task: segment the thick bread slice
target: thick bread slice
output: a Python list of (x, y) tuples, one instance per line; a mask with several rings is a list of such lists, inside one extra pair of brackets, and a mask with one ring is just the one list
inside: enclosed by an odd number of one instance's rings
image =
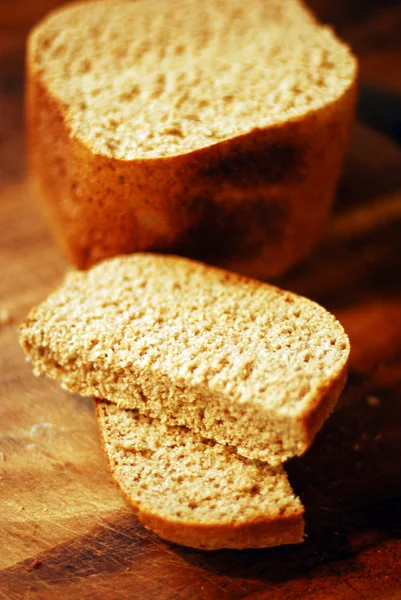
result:
[(348, 339), (338, 321), (323, 308), (311, 301), (269, 285), (183, 258), (146, 254), (137, 254), (108, 260), (85, 272), (72, 272), (62, 286), (28, 316), (20, 327), (20, 340), (37, 374), (44, 372), (71, 391), (107, 399), (127, 408), (133, 408), (169, 423), (187, 426), (206, 437), (236, 447), (240, 454), (277, 464), (291, 456), (303, 453), (332, 409), (343, 386), (349, 349)]
[(241, 457), (232, 449), (207, 440), (183, 427), (169, 426), (131, 410), (124, 410), (106, 402), (97, 401), (97, 414), (106, 453), (112, 475), (127, 500), (143, 524), (165, 539), (188, 546), (204, 549), (264, 547), (302, 542), (304, 533), (303, 508), (300, 501), (293, 493), (282, 466), (272, 467), (262, 462)]
[(31, 171), (34, 184), (65, 251), (75, 265), (83, 269), (105, 257), (141, 250), (160, 251), (191, 256), (258, 278), (276, 276), (300, 259), (313, 245), (327, 217), (337, 183), (355, 103), (357, 61), (327, 26), (321, 26), (298, 0), (142, 0), (127, 2), (111, 1), (81, 2), (56, 10), (36, 27), (29, 38), (27, 62), (27, 118)]

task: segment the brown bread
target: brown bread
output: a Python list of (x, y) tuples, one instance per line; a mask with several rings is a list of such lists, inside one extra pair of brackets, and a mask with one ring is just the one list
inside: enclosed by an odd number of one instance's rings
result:
[(206, 437), (237, 448), (241, 455), (277, 464), (294, 455), (302, 454), (311, 444), (316, 433), (333, 408), (345, 381), (349, 347), (348, 339), (339, 322), (322, 307), (311, 301), (267, 284), (183, 258), (146, 254), (137, 254), (108, 260), (84, 272), (71, 272), (61, 287), (30, 314), (20, 327), (20, 340), (37, 374), (44, 372), (71, 391), (107, 399), (123, 407), (132, 408), (173, 425), (184, 425)]
[(183, 427), (169, 426), (131, 410), (125, 410), (106, 402), (97, 401), (97, 413), (105, 450), (112, 475), (127, 500), (143, 524), (165, 539), (192, 547), (212, 550), (222, 548), (255, 548), (302, 542), (304, 529), (302, 504), (292, 491), (282, 466), (272, 467), (262, 462), (241, 457), (232, 449), (207, 440)]
[(82, 269), (108, 256), (147, 250), (187, 255), (259, 278), (273, 277), (286, 270), (310, 250), (326, 221), (340, 172), (355, 102), (357, 65), (350, 51), (297, 0), (161, 0), (79, 2), (57, 10), (44, 19), (30, 35), (27, 58), (27, 117), (31, 178), (68, 259)]

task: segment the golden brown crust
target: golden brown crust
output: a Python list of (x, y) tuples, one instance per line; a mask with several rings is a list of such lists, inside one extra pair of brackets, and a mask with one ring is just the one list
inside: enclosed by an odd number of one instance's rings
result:
[[(322, 391), (322, 395), (320, 401), (317, 395), (314, 406), (309, 405), (302, 416), (302, 420), (308, 442), (303, 450), (306, 451), (324, 422), (333, 411), (340, 395), (344, 388), (347, 379), (348, 365), (346, 364), (342, 368), (337, 377), (328, 382), (325, 392)], [(349, 350), (349, 343), (347, 345)]]
[[(236, 549), (257, 548), (263, 548), (287, 544), (295, 544), (302, 543), (304, 539), (304, 522), (302, 514), (282, 517), (274, 521), (270, 520), (262, 520), (237, 526), (217, 525), (203, 526), (190, 523), (184, 528), (148, 512), (138, 510), (137, 515), (142, 524), (153, 531), (166, 540), (182, 545), (205, 550), (214, 550), (226, 548)], [(125, 499), (133, 509), (137, 510), (130, 498), (125, 495)]]
[(302, 117), (242, 135), (184, 154), (165, 158), (122, 160), (103, 156), (70, 134), (63, 103), (52, 95), (33, 62), (34, 32), (29, 40), (27, 65), (27, 125), (31, 175), (37, 194), (48, 215), (60, 244), (70, 260), (79, 268), (86, 268), (106, 257), (138, 251), (158, 251), (188, 255), (258, 278), (275, 277), (294, 264), (311, 249), (328, 218), (343, 160), (356, 97), (355, 82), (335, 101)]
[(252, 548), (263, 548), (277, 545), (302, 543), (304, 539), (304, 527), (303, 510), (301, 506), (290, 515), (286, 514), (274, 519), (268, 518), (251, 521), (237, 525), (220, 524), (214, 523), (209, 525), (189, 522), (184, 524), (171, 521), (149, 510), (146, 506), (138, 504), (124, 489), (107, 449), (107, 443), (100, 413), (100, 407), (104, 403), (100, 400), (95, 400), (95, 407), (98, 420), (102, 444), (105, 455), (113, 481), (120, 490), (128, 504), (133, 510), (142, 524), (166, 540), (182, 545), (205, 550), (213, 550), (225, 548), (239, 549)]

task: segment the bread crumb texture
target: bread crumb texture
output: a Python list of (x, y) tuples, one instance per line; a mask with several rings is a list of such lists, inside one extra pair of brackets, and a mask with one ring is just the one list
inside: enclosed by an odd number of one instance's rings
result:
[(156, 525), (157, 532), (168, 539), (201, 547), (253, 547), (300, 542), (303, 538), (303, 509), (300, 501), (293, 493), (282, 467), (274, 468), (257, 460), (249, 460), (238, 455), (235, 450), (205, 439), (184, 427), (169, 426), (132, 410), (124, 410), (106, 402), (97, 402), (97, 412), (106, 452), (112, 473), (124, 495), (145, 524)]
[(50, 14), (34, 31), (29, 44), (30, 69), (39, 75), (52, 94), (62, 102), (72, 137), (78, 137), (96, 153), (125, 160), (178, 155), (303, 115), (337, 100), (355, 80), (356, 64), (348, 48), (336, 38), (330, 28), (320, 25), (297, 0), (262, 0), (210, 0), (203, 2), (192, 0), (140, 0), (136, 2), (106, 1), (74, 4)]
[(253, 458), (261, 458), (276, 463), (304, 451), (332, 408), (343, 384), (349, 349), (348, 339), (338, 321), (323, 308), (311, 301), (269, 285), (183, 258), (148, 254), (137, 254), (108, 260), (85, 272), (71, 272), (61, 287), (29, 315), (20, 328), (20, 340), (37, 374), (44, 372), (58, 380), (69, 390), (110, 400), (128, 408), (134, 408), (169, 423), (187, 426), (203, 435), (237, 447), (240, 453)]

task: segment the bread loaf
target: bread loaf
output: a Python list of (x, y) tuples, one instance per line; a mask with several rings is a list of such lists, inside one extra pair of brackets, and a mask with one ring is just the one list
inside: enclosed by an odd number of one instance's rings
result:
[(166, 539), (180, 544), (203, 549), (236, 548), (255, 548), (302, 542), (304, 529), (302, 504), (294, 495), (282, 467), (272, 467), (262, 462), (241, 457), (232, 449), (207, 440), (183, 427), (169, 426), (131, 410), (125, 410), (106, 402), (97, 401), (97, 413), (106, 454), (112, 475), (125, 497), (144, 525)]
[(118, 254), (144, 250), (182, 254), (259, 278), (275, 277), (308, 253), (326, 221), (338, 180), (355, 103), (356, 62), (349, 49), (325, 26), (320, 25), (298, 0), (140, 0), (133, 2), (107, 0), (96, 2), (80, 2), (54, 11), (38, 25), (29, 37), (27, 60), (27, 120), (30, 170), (34, 186), (67, 257), (79, 268), (86, 268), (101, 259)]
[(344, 384), (349, 350), (348, 338), (338, 321), (322, 307), (311, 301), (269, 285), (187, 259), (147, 253), (109, 259), (87, 271), (71, 272), (61, 287), (29, 315), (20, 327), (20, 341), (37, 374), (43, 372), (61, 382), (66, 389), (86, 395), (104, 398), (126, 408), (132, 408), (170, 424), (187, 427), (207, 438), (236, 447), (240, 455), (277, 464), (306, 450), (333, 407)]

